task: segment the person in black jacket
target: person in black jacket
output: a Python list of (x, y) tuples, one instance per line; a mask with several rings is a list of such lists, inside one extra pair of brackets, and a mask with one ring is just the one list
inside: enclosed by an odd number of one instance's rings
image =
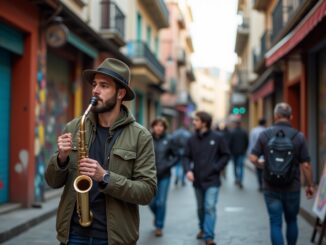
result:
[[(187, 177), (193, 184), (197, 201), (197, 210), (199, 221), (199, 227), (200, 231), (197, 235), (197, 239), (204, 239), (206, 245), (214, 245), (214, 229), (216, 221), (216, 207), (218, 196), (219, 188), (221, 184), (220, 178), (220, 174), (226, 165), (230, 157), (230, 153), (227, 145), (221, 133), (211, 130), (212, 116), (206, 112), (200, 111), (195, 114), (193, 121), (194, 127), (196, 131), (188, 141), (185, 154), (184, 165)], [(191, 167), (191, 162), (194, 165)]]
[(236, 121), (234, 122), (233, 122), (235, 126), (233, 130), (231, 131), (231, 135), (229, 145), (232, 156), (232, 159), (234, 164), (234, 168), (235, 184), (239, 186), (240, 189), (244, 188), (243, 187), (244, 166), (249, 140), (248, 134), (241, 126), (241, 121)]
[(155, 228), (155, 236), (159, 237), (163, 235), (162, 230), (164, 226), (165, 215), (166, 211), (166, 204), (169, 187), (170, 183), (171, 169), (176, 162), (177, 162), (177, 158), (175, 157), (171, 142), (171, 137), (166, 133), (168, 126), (167, 121), (161, 117), (154, 120), (151, 125), (154, 144), (155, 158), (157, 174), (157, 190), (156, 195), (153, 199), (149, 206), (155, 217), (154, 222)]

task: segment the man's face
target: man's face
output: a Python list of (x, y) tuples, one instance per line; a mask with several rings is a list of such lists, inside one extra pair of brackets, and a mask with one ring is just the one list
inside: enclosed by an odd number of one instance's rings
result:
[(96, 74), (92, 83), (92, 94), (98, 98), (98, 102), (96, 106), (92, 108), (93, 111), (97, 113), (101, 113), (108, 112), (112, 111), (116, 106), (117, 104), (118, 90), (116, 86), (116, 84), (112, 78), (100, 74)]
[(157, 124), (153, 126), (153, 133), (158, 136), (160, 136), (164, 133), (165, 129), (163, 123), (159, 122), (157, 123), (155, 123)]
[(195, 130), (197, 131), (203, 129), (205, 127), (205, 123), (202, 122), (199, 117), (195, 116), (193, 120), (193, 125)]

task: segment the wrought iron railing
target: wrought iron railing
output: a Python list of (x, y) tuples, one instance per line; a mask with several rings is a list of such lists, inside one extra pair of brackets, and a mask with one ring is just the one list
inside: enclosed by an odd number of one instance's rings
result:
[(102, 0), (100, 4), (101, 4), (101, 29), (111, 29), (115, 30), (120, 34), (122, 38), (124, 38), (125, 28), (125, 16), (121, 10), (115, 2), (108, 0)]
[(295, 14), (299, 8), (304, 2), (306, 0), (289, 0), (285, 1), (283, 0), (279, 0), (272, 14), (272, 25), (273, 23), (271, 38), (271, 42), (274, 43), (276, 39), (282, 31), (285, 26), (285, 25)]
[(164, 78), (165, 69), (164, 67), (155, 56), (151, 51), (145, 42), (141, 41), (129, 41), (127, 45), (127, 54), (131, 59), (137, 58), (144, 59), (150, 67), (160, 78)]
[(257, 50), (253, 50), (253, 62), (254, 70), (260, 62), (264, 59), (265, 54), (267, 51), (267, 40), (269, 32), (267, 31), (265, 31), (261, 37), (260, 40), (260, 48), (257, 53)]
[(272, 24), (273, 24), (272, 28), (271, 41), (274, 42), (276, 38), (281, 31), (283, 27), (284, 23), (283, 14), (283, 1), (281, 0), (279, 0), (272, 14)]

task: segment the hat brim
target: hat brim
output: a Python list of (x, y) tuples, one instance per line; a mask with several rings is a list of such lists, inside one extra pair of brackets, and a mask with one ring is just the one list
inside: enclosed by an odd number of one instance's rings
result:
[(99, 74), (113, 78), (116, 81), (126, 89), (126, 94), (123, 100), (125, 101), (129, 101), (134, 99), (135, 97), (135, 92), (128, 86), (122, 81), (117, 77), (110, 75), (107, 74), (107, 73), (95, 70), (89, 69), (82, 72), (82, 80), (91, 84), (92, 84), (94, 77), (97, 74)]

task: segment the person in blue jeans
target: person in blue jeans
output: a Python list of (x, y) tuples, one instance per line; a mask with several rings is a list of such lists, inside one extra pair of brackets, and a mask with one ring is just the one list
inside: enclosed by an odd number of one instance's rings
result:
[(199, 231), (197, 235), (197, 239), (204, 239), (206, 245), (214, 245), (216, 217), (216, 207), (218, 199), (219, 188), (221, 184), (220, 177), (220, 173), (225, 167), (230, 157), (228, 146), (225, 141), (223, 135), (211, 129), (212, 119), (211, 115), (204, 111), (197, 111), (193, 120), (195, 132), (190, 138), (187, 143), (185, 154), (183, 162), (187, 178), (193, 183), (197, 202), (197, 210), (199, 222)]
[[(299, 212), (300, 202), (300, 191), (301, 187), (300, 178), (300, 168), (306, 180), (306, 194), (307, 198), (312, 198), (314, 194), (314, 188), (312, 178), (312, 174), (309, 156), (303, 133), (299, 132), (297, 133), (291, 138), (294, 148), (293, 152), (292, 169), (293, 173), (291, 181), (281, 186), (277, 185), (266, 177), (266, 166), (269, 162), (267, 147), (270, 138), (268, 134), (264, 132), (260, 134), (256, 143), (249, 157), (252, 163), (263, 169), (263, 183), (264, 197), (269, 217), (271, 241), (273, 245), (284, 245), (284, 240), (282, 232), (283, 215), (286, 223), (286, 240), (288, 245), (295, 245), (297, 241), (299, 230), (298, 231), (297, 217)], [(275, 106), (274, 113), (274, 117), (275, 123), (271, 129), (276, 132), (282, 130), (286, 135), (293, 131), (290, 122), (292, 115), (292, 108), (286, 103), (280, 103)], [(264, 156), (264, 161), (259, 160), (259, 156)]]
[(159, 117), (154, 120), (151, 125), (152, 132), (153, 138), (155, 155), (155, 159), (157, 174), (157, 192), (155, 196), (149, 206), (154, 215), (155, 236), (159, 237), (163, 235), (163, 231), (166, 211), (166, 205), (170, 183), (171, 169), (176, 163), (178, 159), (177, 158), (174, 153), (171, 142), (171, 136), (166, 133), (168, 125), (164, 117)]
[(232, 123), (233, 125), (233, 129), (230, 134), (230, 140), (229, 144), (232, 157), (234, 165), (234, 169), (235, 183), (237, 185), (242, 189), (243, 187), (244, 165), (249, 141), (247, 132), (241, 127), (241, 120), (237, 120)]
[(172, 136), (172, 140), (173, 148), (175, 153), (178, 158), (178, 161), (175, 167), (175, 185), (176, 187), (180, 181), (182, 186), (185, 186), (185, 173), (182, 164), (182, 160), (184, 156), (185, 149), (187, 142), (191, 135), (191, 132), (185, 127), (181, 127), (179, 128), (173, 132)]

